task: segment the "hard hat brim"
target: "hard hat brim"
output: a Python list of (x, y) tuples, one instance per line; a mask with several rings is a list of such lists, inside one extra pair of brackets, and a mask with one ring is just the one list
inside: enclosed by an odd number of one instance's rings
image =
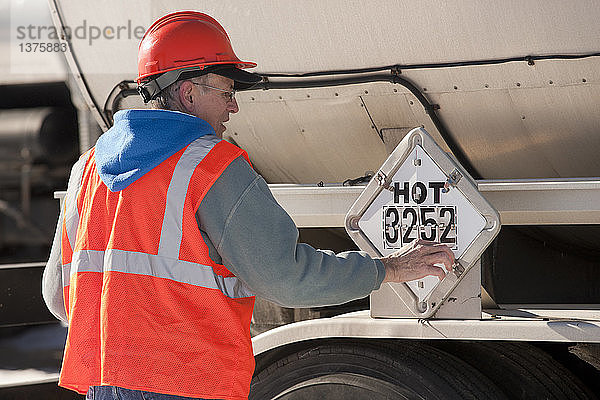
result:
[(257, 74), (249, 72), (231, 65), (227, 65), (223, 66), (217, 66), (210, 68), (206, 68), (206, 73), (211, 73), (226, 77), (234, 81), (234, 90), (242, 90), (247, 89), (253, 86), (262, 80), (261, 76)]
[(138, 89), (145, 103), (154, 98), (162, 90), (176, 81), (181, 80), (189, 79), (211, 73), (217, 74), (234, 80), (234, 90), (242, 90), (250, 88), (262, 80), (260, 75), (242, 70), (233, 64), (224, 64), (204, 68), (196, 67), (191, 67), (171, 70), (166, 72), (151, 80), (138, 83)]

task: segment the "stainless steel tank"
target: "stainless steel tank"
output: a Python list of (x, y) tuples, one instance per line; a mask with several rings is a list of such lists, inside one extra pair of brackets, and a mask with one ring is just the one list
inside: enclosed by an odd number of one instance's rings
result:
[[(247, 149), (255, 165), (270, 182), (310, 183), (339, 182), (377, 168), (398, 138), (385, 138), (385, 128), (410, 128), (422, 125), (444, 142), (417, 96), (400, 84), (368, 80), (375, 75), (391, 75), (393, 70), (407, 80), (435, 107), (434, 111), (448, 132), (446, 140), (455, 141), (454, 153), (463, 152), (478, 175), (487, 179), (600, 176), (600, 118), (598, 113), (600, 101), (600, 24), (600, 5), (592, 0), (568, 4), (561, 1), (497, 2), (456, 1), (448, 2), (405, 0), (380, 3), (335, 1), (322, 2), (266, 1), (254, 1), (251, 7), (212, 1), (203, 2), (200, 10), (213, 16), (226, 27), (238, 56), (258, 62), (257, 72), (269, 74), (270, 88), (285, 83), (289, 89), (257, 90), (239, 94), (240, 111), (228, 124), (227, 137)], [(98, 2), (57, 0), (56, 20), (72, 29), (81, 26), (123, 28), (121, 38), (72, 39), (71, 65), (83, 74), (82, 86), (89, 93), (91, 102), (102, 111), (112, 89), (121, 81), (135, 79), (138, 39), (130, 28), (147, 27), (160, 15), (178, 9), (197, 9), (201, 6), (193, 0), (164, 1)], [(329, 86), (343, 78), (366, 83)], [(129, 97), (121, 106), (141, 106), (140, 102)], [(314, 80), (325, 82), (319, 87), (311, 87)], [(319, 77), (301, 76), (320, 71)], [(322, 74), (328, 71), (346, 72), (342, 74)], [(379, 72), (362, 72), (381, 67)]]
[[(400, 0), (387, 2), (259, 0), (246, 4), (219, 1), (165, 0), (118, 2), (50, 0), (56, 27), (94, 26), (114, 32), (122, 28), (121, 38), (71, 38), (66, 56), (85, 98), (103, 129), (109, 128), (112, 114), (121, 108), (144, 107), (135, 92), (137, 28), (142, 32), (158, 17), (178, 9), (199, 9), (216, 18), (226, 28), (238, 57), (258, 62), (256, 70), (267, 78), (257, 89), (237, 94), (240, 110), (227, 125), (226, 138), (247, 150), (256, 169), (271, 183), (337, 183), (364, 176), (378, 168), (406, 131), (423, 125), (443, 148), (451, 153), (477, 178), (491, 179), (600, 177), (600, 23), (600, 3), (593, 0), (570, 2), (550, 0), (488, 2), (467, 0), (445, 1)], [(484, 282), (499, 302), (600, 303), (600, 296), (593, 283), (597, 277), (600, 233), (593, 225), (561, 228), (504, 228), (497, 243), (486, 254)], [(328, 246), (329, 241), (317, 241), (317, 246)]]

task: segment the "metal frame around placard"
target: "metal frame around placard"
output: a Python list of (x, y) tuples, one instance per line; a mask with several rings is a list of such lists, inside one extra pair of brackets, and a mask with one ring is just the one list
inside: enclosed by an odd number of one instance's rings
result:
[(496, 236), (500, 229), (500, 218), (498, 213), (494, 208), (477, 189), (477, 183), (458, 162), (454, 160), (439, 147), (428, 133), (422, 128), (415, 128), (407, 134), (394, 150), (356, 200), (347, 213), (345, 226), (348, 234), (359, 247), (374, 257), (383, 256), (376, 247), (360, 229), (358, 223), (376, 197), (392, 183), (391, 179), (418, 144), (434, 161), (447, 178), (450, 190), (459, 190), (485, 219), (486, 223), (484, 228), (475, 238), (465, 250), (450, 273), (420, 302), (414, 294), (405, 283), (391, 283), (394, 293), (398, 295), (415, 317), (426, 318), (432, 317), (446, 299), (458, 285), (466, 274), (475, 264), (483, 252)]

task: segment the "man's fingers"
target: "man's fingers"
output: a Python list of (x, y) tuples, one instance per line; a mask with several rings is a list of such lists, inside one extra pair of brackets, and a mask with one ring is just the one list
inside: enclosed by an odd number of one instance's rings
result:
[(441, 252), (445, 253), (450, 261), (449, 266), (453, 265), (455, 261), (455, 256), (453, 252), (447, 245), (434, 242), (430, 242), (422, 240), (419, 241), (422, 246), (416, 248), (416, 250), (422, 252), (423, 255), (428, 254), (432, 254), (436, 253)]
[(420, 279), (426, 276), (436, 276), (441, 280), (445, 278), (447, 272), (451, 271), (455, 262), (455, 255), (447, 245), (419, 239), (412, 242), (396, 252), (381, 259), (386, 267), (386, 276), (383, 282), (405, 282)]
[(430, 241), (422, 239), (418, 239), (412, 243), (416, 244), (415, 245), (415, 246), (419, 245), (428, 246), (432, 245), (439, 244), (438, 242)]
[(451, 270), (454, 262), (452, 258), (445, 252), (437, 252), (423, 257), (423, 259), (428, 265), (443, 264), (447, 271)]
[(433, 246), (435, 248), (439, 251), (443, 251), (446, 255), (447, 254), (451, 262), (450, 265), (454, 264), (455, 260), (455, 256), (453, 252), (447, 245), (438, 243)]
[(435, 266), (429, 266), (428, 265), (427, 270), (428, 275), (431, 275), (436, 276), (441, 280), (443, 280), (445, 278), (446, 274), (442, 268)]
[(433, 246), (424, 246), (419, 248), (415, 250), (420, 257), (427, 257), (433, 255), (441, 258), (448, 268), (449, 268), (455, 263), (455, 258), (454, 254), (451, 249), (444, 245), (437, 244)]

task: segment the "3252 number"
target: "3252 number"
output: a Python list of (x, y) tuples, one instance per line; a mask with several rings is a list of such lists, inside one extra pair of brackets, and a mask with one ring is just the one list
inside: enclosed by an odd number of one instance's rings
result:
[(424, 240), (435, 241), (446, 244), (451, 248), (456, 249), (457, 241), (457, 230), (456, 225), (457, 215), (455, 206), (429, 206), (419, 207), (387, 206), (383, 208), (383, 216), (384, 248), (389, 249), (397, 249), (419, 238)]

